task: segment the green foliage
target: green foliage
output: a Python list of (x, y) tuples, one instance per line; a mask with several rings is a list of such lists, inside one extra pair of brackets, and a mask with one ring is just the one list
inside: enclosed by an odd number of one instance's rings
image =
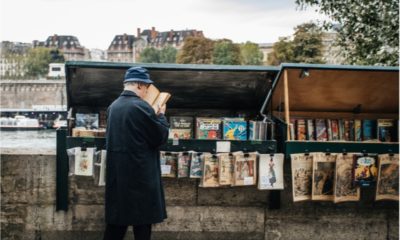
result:
[(293, 48), (293, 44), (290, 40), (289, 38), (283, 37), (278, 42), (274, 43), (272, 52), (268, 54), (268, 64), (273, 65), (278, 65), (284, 62), (293, 62), (295, 58), (294, 57)]
[(211, 64), (212, 60), (213, 46), (214, 44), (212, 40), (202, 37), (189, 37), (184, 40), (184, 45), (178, 53), (177, 59), (176, 63), (187, 64)]
[(160, 62), (163, 63), (175, 63), (176, 61), (177, 51), (178, 50), (173, 47), (169, 45), (160, 50)]
[(228, 65), (239, 65), (241, 62), (241, 58), (240, 49), (239, 45), (235, 44), (230, 40), (226, 39), (225, 39), (217, 41), (214, 45), (213, 56), (213, 63), (215, 64)]
[(337, 45), (341, 47), (341, 51), (348, 64), (373, 65), (399, 65), (399, 1), (395, 0), (379, 0), (359, 1), (337, 0), (333, 1), (329, 0), (295, 0), (300, 7), (313, 6), (319, 7), (319, 11), (329, 16), (333, 21), (324, 23), (326, 28), (336, 30), (338, 34)]
[(261, 65), (262, 63), (263, 58), (263, 54), (260, 50), (258, 44), (247, 41), (244, 45), (243, 43), (240, 47), (240, 50), (242, 62), (243, 65)]
[(320, 28), (314, 23), (310, 22), (299, 25), (295, 27), (295, 31), (293, 40), (291, 40), (287, 37), (282, 38), (277, 42), (273, 46), (273, 51), (268, 56), (268, 63), (272, 65), (278, 65), (284, 62), (303, 63), (325, 63), (322, 59), (322, 33)]
[(139, 62), (146, 63), (160, 63), (160, 54), (159, 50), (156, 49), (152, 47), (148, 47), (143, 50), (140, 55)]
[(49, 63), (52, 63), (54, 59), (55, 60), (59, 60), (64, 59), (62, 55), (57, 51), (58, 53), (53, 52), (53, 56), (51, 51), (56, 51), (49, 48), (41, 47), (36, 47), (38, 48), (33, 48), (29, 50), (27, 55), (25, 64), (25, 68), (27, 72), (27, 76), (38, 78), (41, 77), (46, 76), (48, 72)]
[(306, 23), (299, 25), (295, 28), (294, 38), (292, 44), (293, 42), (293, 48), (294, 62), (303, 63), (325, 63), (322, 59), (322, 33), (320, 28), (315, 23), (309, 22), (311, 23)]

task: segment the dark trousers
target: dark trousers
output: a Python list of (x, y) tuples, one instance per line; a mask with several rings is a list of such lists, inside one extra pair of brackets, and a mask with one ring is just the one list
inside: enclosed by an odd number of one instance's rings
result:
[[(107, 224), (103, 240), (123, 240), (124, 237), (126, 233), (128, 226), (123, 226), (117, 225)], [(149, 225), (137, 225), (133, 226), (134, 239), (137, 240), (150, 240), (151, 238), (151, 230), (152, 224), (147, 224)]]

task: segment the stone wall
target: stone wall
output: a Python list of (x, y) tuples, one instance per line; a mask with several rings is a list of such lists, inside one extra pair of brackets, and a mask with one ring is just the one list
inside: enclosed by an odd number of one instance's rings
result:
[[(189, 239), (194, 240), (209, 239), (261, 239), (269, 240), (276, 239), (336, 239), (372, 239), (376, 240), (399, 239), (398, 202), (374, 202), (370, 192), (364, 190), (361, 202), (336, 204), (328, 202), (308, 202), (292, 203), (290, 174), (286, 174), (285, 190), (281, 194), (281, 209), (271, 211), (268, 207), (268, 191), (259, 191), (254, 187), (244, 187), (209, 189), (198, 188), (198, 180), (190, 179), (164, 179), (166, 195), (168, 218), (165, 222), (154, 227), (153, 239)], [(1, 239), (24, 239), (81, 240), (101, 239), (104, 226), (103, 200), (104, 188), (95, 186), (93, 178), (85, 177), (70, 177), (69, 202), (69, 212), (55, 211), (55, 175), (56, 157), (53, 151), (32, 153), (28, 151), (23, 152), (1, 151)], [(132, 233), (128, 232), (126, 239), (133, 239)]]
[(66, 105), (66, 93), (65, 80), (2, 80), (0, 83), (0, 101), (1, 105), (0, 108), (23, 109), (32, 109), (32, 105)]

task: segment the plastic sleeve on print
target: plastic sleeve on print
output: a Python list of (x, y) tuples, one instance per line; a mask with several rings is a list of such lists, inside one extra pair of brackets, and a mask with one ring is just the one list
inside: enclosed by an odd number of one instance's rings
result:
[(75, 149), (78, 147), (73, 147), (75, 148), (71, 148), (67, 149), (67, 153), (69, 166), (69, 174), (67, 175), (72, 176), (75, 174)]

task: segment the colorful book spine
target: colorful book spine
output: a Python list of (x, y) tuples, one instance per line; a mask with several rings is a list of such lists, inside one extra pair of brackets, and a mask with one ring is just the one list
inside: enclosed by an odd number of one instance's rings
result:
[(315, 135), (315, 130), (314, 123), (313, 119), (307, 119), (307, 139), (311, 141), (315, 141), (316, 140)]
[(361, 120), (357, 119), (355, 120), (354, 121), (354, 129), (355, 137), (355, 141), (362, 141), (362, 131), (361, 126), (362, 128)]
[(339, 121), (336, 119), (332, 119), (334, 120), (331, 120), (332, 137), (331, 141), (336, 141), (340, 140), (339, 135)]
[(317, 141), (327, 141), (328, 139), (327, 132), (326, 123), (325, 119), (317, 119), (315, 120), (316, 124), (316, 137)]
[(328, 141), (332, 141), (332, 123), (331, 119), (327, 119), (326, 121), (327, 129)]
[(297, 119), (296, 122), (296, 130), (297, 140), (301, 140), (302, 141), (307, 140), (306, 129), (306, 120), (302, 119)]

